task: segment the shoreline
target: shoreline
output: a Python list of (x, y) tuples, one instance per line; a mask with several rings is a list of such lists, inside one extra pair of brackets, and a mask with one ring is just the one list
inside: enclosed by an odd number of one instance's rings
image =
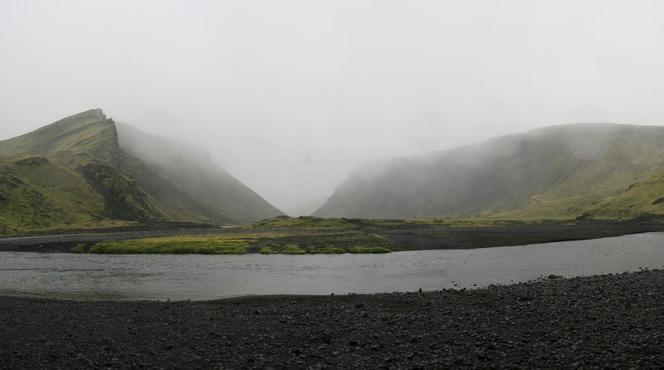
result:
[(569, 278), (551, 277), (533, 281), (467, 290), (327, 296), (250, 296), (208, 301), (155, 302), (151, 301), (80, 301), (0, 296), (0, 362), (9, 368), (83, 368), (98, 367), (121, 368), (266, 368), (333, 368), (492, 367), (636, 367), (664, 367), (664, 270), (645, 270), (638, 272)]
[[(384, 245), (393, 252), (420, 250), (457, 249), (473, 249), (596, 239), (652, 232), (664, 232), (664, 222), (654, 221), (635, 221), (578, 221), (574, 223), (563, 223), (549, 222), (528, 224), (521, 223), (487, 226), (456, 226), (429, 224), (401, 224), (390, 226), (363, 225), (361, 220), (359, 229), (363, 234), (378, 235), (386, 241)], [(150, 237), (212, 235), (232, 235), (242, 230), (234, 228), (173, 229), (77, 234), (47, 235), (0, 238), (0, 252), (24, 252), (73, 253), (77, 247), (84, 243), (88, 248), (96, 243), (108, 241), (120, 241)], [(314, 250), (328, 246), (334, 246), (334, 240), (326, 241), (327, 234), (311, 233), (313, 234), (296, 234), (284, 243), (290, 243)], [(289, 230), (276, 228), (251, 231), (257, 234)], [(260, 246), (255, 246), (246, 254), (259, 253)], [(180, 254), (178, 253), (155, 253), (159, 254)], [(142, 254), (140, 253), (119, 253), (123, 254)]]

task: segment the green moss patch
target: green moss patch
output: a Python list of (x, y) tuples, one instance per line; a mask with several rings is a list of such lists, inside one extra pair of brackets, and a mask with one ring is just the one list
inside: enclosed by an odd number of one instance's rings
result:
[(273, 247), (266, 246), (264, 247), (262, 247), (259, 251), (260, 254), (271, 254), (275, 253), (272, 248)]
[(243, 254), (248, 253), (248, 247), (256, 239), (250, 236), (237, 236), (233, 235), (227, 236), (182, 236), (150, 238), (120, 241), (109, 241), (97, 243), (90, 248), (90, 253), (121, 254)]
[(296, 245), (291, 244), (287, 244), (281, 248), (280, 253), (285, 254), (292, 254), (290, 255), (297, 254), (306, 254), (307, 252), (303, 249)]

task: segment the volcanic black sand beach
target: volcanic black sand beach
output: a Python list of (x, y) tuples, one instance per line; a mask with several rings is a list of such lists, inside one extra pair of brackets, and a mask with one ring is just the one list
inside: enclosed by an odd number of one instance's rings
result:
[(536, 282), (464, 291), (313, 297), (259, 297), (207, 302), (89, 302), (0, 297), (0, 367), (5, 368), (277, 368), (456, 368), (460, 367), (589, 368), (647, 368), (664, 366), (664, 270), (626, 274), (566, 279), (551, 277)]

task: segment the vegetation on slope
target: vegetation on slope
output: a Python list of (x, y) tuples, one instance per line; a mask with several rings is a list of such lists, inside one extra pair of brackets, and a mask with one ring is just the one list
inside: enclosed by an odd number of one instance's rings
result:
[(643, 180), (634, 183), (628, 186), (624, 191), (605, 199), (589, 209), (587, 215), (597, 218), (619, 218), (623, 219), (638, 218), (654, 218), (664, 216), (664, 172), (659, 172)]
[[(57, 229), (97, 228), (138, 222), (181, 221), (217, 224), (253, 221), (259, 218), (271, 218), (251, 225), (250, 230), (282, 230), (287, 234), (278, 246), (260, 245), (276, 251), (285, 243), (296, 245), (309, 253), (327, 248), (345, 251), (354, 246), (389, 247), (379, 234), (366, 232), (367, 228), (427, 224), (473, 227), (518, 221), (532, 222), (547, 220), (652, 218), (664, 215), (664, 128), (621, 125), (571, 125), (547, 128), (520, 135), (502, 137), (483, 143), (420, 157), (387, 161), (359, 170), (341, 186), (316, 215), (377, 218), (373, 220), (305, 217), (301, 218), (275, 217), (281, 213), (224, 171), (217, 168), (203, 155), (187, 156), (169, 153), (162, 158), (154, 155), (166, 139), (158, 138), (126, 128), (118, 136), (115, 123), (97, 109), (75, 115), (16, 138), (0, 142), (0, 233), (11, 234)], [(123, 141), (132, 154), (119, 147)], [(302, 235), (317, 235), (303, 240)], [(405, 222), (392, 219), (411, 218)]]
[(116, 226), (123, 223), (104, 218), (105, 206), (104, 198), (93, 189), (78, 172), (66, 166), (52, 163), (43, 157), (27, 157), (15, 161), (0, 159), (0, 223), (3, 233), (11, 233), (58, 228), (62, 229), (88, 227)]
[[(240, 211), (243, 206), (242, 202), (247, 201), (247, 209), (264, 200), (253, 193), (259, 200), (250, 201), (251, 196), (246, 194), (240, 199), (234, 193), (224, 192), (223, 184), (214, 182), (216, 178), (207, 182), (209, 189), (218, 186), (217, 197), (227, 199), (239, 199), (232, 209), (221, 209), (218, 203), (205, 204), (196, 199), (195, 189), (179, 187), (160, 174), (159, 169), (127, 153), (120, 146), (115, 123), (97, 109), (76, 114), (21, 136), (0, 142), (0, 233), (13, 234), (58, 229), (100, 228), (138, 222), (173, 221), (219, 224), (234, 223), (247, 217)], [(224, 173), (224, 181), (235, 181), (234, 186), (244, 186), (220, 169), (215, 169)], [(271, 217), (281, 213), (271, 208), (264, 217)], [(184, 177), (194, 177), (199, 174), (185, 173)]]
[[(107, 157), (113, 154), (117, 147), (115, 129), (111, 120), (107, 119), (100, 109), (95, 109), (70, 116), (24, 135), (0, 142), (0, 157), (15, 157), (37, 155), (49, 158), (60, 155), (71, 155), (88, 154), (103, 157), (100, 152), (105, 151)], [(108, 158), (96, 158), (100, 160), (107, 160)]]
[(128, 174), (116, 168), (110, 166), (106, 164), (94, 161), (81, 166), (79, 169), (88, 182), (98, 193), (102, 195), (105, 201), (105, 208), (104, 213), (108, 218), (115, 219), (140, 220), (159, 219), (161, 215), (150, 196), (144, 192)]
[[(383, 161), (357, 170), (346, 182), (339, 186), (327, 203), (316, 212), (316, 216), (331, 217), (400, 218), (419, 217), (468, 217), (532, 220), (545, 219), (572, 219), (577, 217), (618, 218), (664, 213), (664, 203), (652, 204), (654, 200), (664, 195), (656, 185), (650, 184), (648, 198), (637, 201), (625, 201), (636, 194), (628, 188), (661, 172), (664, 168), (664, 127), (655, 127), (601, 124), (589, 125), (581, 124), (550, 127), (522, 134), (502, 137), (478, 144), (419, 157)], [(632, 205), (628, 211), (622, 207)]]

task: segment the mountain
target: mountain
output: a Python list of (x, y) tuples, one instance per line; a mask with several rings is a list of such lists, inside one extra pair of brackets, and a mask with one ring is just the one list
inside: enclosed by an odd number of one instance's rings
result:
[(230, 216), (234, 220), (240, 222), (251, 222), (283, 215), (281, 211), (270, 204), (226, 171), (212, 162), (207, 152), (169, 138), (148, 134), (132, 126), (118, 123), (119, 141), (121, 147), (127, 152), (143, 161), (163, 178), (173, 184), (199, 202)]
[[(161, 140), (142, 133), (135, 140), (129, 127), (121, 143), (115, 122), (105, 116), (101, 110), (95, 109), (71, 116), (21, 136), (0, 142), (0, 233), (24, 232), (48, 229), (101, 227), (158, 221), (173, 221), (224, 224), (244, 222), (281, 215), (279, 211), (228, 174), (210, 163), (178, 173), (177, 169), (154, 165), (152, 157), (133, 155), (143, 139), (150, 145)], [(187, 147), (174, 145), (161, 147), (160, 153), (166, 158), (188, 158), (188, 152), (173, 152)], [(196, 177), (201, 187), (206, 189), (205, 198), (198, 193), (199, 188), (188, 187), (185, 182), (177, 179), (188, 176)]]
[(314, 215), (325, 217), (355, 217), (388, 218), (477, 216), (523, 219), (561, 219), (577, 217), (608, 218), (627, 218), (664, 214), (664, 127), (609, 124), (575, 124), (548, 127), (524, 133), (499, 137), (485, 142), (415, 157), (391, 159), (368, 164), (354, 171)]

